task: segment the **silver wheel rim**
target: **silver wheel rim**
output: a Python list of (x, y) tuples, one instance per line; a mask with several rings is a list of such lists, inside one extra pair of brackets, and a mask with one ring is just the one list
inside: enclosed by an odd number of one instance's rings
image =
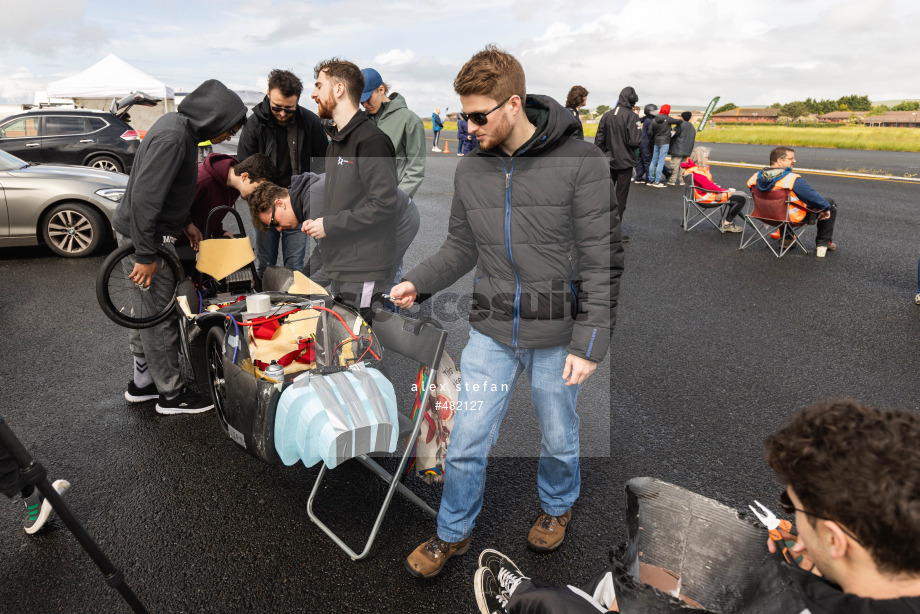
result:
[(92, 243), (94, 236), (93, 228), (89, 219), (77, 211), (71, 210), (63, 210), (54, 214), (48, 222), (48, 238), (61, 251), (71, 254), (76, 254), (85, 251)]
[(117, 172), (118, 168), (115, 163), (109, 160), (98, 160), (93, 163), (92, 167), (112, 172)]

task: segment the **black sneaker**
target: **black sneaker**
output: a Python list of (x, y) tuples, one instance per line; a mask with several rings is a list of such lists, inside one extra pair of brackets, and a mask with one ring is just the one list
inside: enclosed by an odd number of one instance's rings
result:
[(182, 391), (176, 398), (170, 400), (166, 399), (164, 395), (159, 395), (159, 399), (156, 406), (157, 413), (164, 414), (192, 414), (205, 412), (213, 408), (214, 406), (212, 401), (198, 396), (184, 387)]
[(507, 597), (509, 597), (523, 580), (529, 579), (508, 557), (496, 550), (490, 549), (486, 549), (480, 555), (478, 560), (480, 567), (488, 569)]
[(474, 591), (476, 598), (478, 607), (481, 614), (507, 614), (509, 600), (507, 595), (502, 589), (491, 570), (487, 567), (480, 567), (477, 571), (474, 577)]
[[(53, 509), (50, 502), (42, 495), (37, 487), (33, 487), (32, 494), (28, 497), (24, 498), (26, 513), (23, 522), (23, 528), (27, 534), (33, 534), (41, 529), (49, 518)], [(57, 491), (59, 495), (63, 496), (70, 489), (70, 483), (66, 480), (55, 480), (52, 485)]]
[(160, 398), (155, 385), (153, 382), (143, 387), (138, 387), (133, 381), (130, 381), (124, 394), (124, 398), (131, 403), (139, 403), (157, 399)]

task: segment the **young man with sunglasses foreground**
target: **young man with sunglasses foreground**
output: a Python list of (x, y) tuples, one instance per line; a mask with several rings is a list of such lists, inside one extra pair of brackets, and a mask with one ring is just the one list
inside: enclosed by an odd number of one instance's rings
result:
[[(299, 100), (303, 90), (303, 82), (290, 71), (275, 69), (269, 73), (267, 94), (261, 103), (253, 107), (253, 113), (240, 136), (236, 158), (243, 160), (256, 153), (267, 154), (276, 168), (275, 182), (284, 187), (289, 186), (292, 176), (312, 171), (321, 174), (328, 140), (320, 120), (315, 113), (299, 105)], [(267, 231), (256, 230), (257, 273), (261, 278), (266, 267), (276, 264), (280, 242), (284, 266), (297, 270), (303, 266), (306, 246), (306, 237), (298, 231), (279, 231), (270, 227)]]
[[(784, 539), (796, 541), (790, 549), (802, 569), (790, 569), (791, 580), (807, 608), (800, 614), (920, 614), (920, 415), (911, 412), (870, 408), (851, 400), (815, 404), (796, 413), (785, 427), (766, 439), (766, 459), (786, 488), (780, 498), (780, 507), (795, 518), (798, 536), (786, 533)], [(556, 588), (526, 577), (506, 556), (488, 549), (480, 557), (480, 567), (474, 580), (474, 590), (482, 614), (537, 614), (618, 611), (608, 572), (597, 586)], [(767, 548), (776, 555), (775, 542), (768, 540)]]
[(448, 559), (468, 551), (471, 533), (482, 505), (488, 458), (520, 373), (525, 371), (532, 387), (532, 402), (543, 436), (537, 479), (542, 510), (530, 531), (527, 547), (545, 554), (561, 546), (580, 488), (578, 391), (607, 353), (615, 314), (617, 284), (623, 266), (617, 217), (611, 217), (611, 182), (604, 155), (593, 145), (570, 137), (578, 131), (578, 120), (550, 97), (526, 94), (524, 70), (514, 57), (490, 45), (467, 62), (453, 82), (471, 133), (479, 139), (479, 149), (461, 159), (456, 171), (448, 235), (440, 250), (409, 273), (390, 293), (396, 306), (408, 308), (415, 302), (450, 286), (475, 267), (470, 338), (462, 356), (459, 401), (447, 451), (444, 487), (437, 522), (437, 534), (418, 547), (405, 563), (412, 576), (429, 578), (438, 574)]

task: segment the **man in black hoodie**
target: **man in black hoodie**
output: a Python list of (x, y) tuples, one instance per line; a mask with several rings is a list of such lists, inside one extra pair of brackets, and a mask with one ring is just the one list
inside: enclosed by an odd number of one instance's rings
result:
[[(256, 152), (268, 155), (277, 170), (275, 182), (284, 187), (289, 187), (292, 176), (313, 171), (321, 174), (328, 140), (317, 114), (299, 105), (299, 100), (303, 90), (303, 82), (290, 71), (275, 69), (270, 72), (268, 79), (268, 92), (264, 100), (253, 108), (253, 112), (240, 136), (237, 152), (237, 159), (244, 160)], [(300, 269), (303, 265), (306, 246), (306, 237), (298, 231), (279, 231), (270, 227), (267, 231), (256, 230), (255, 238), (257, 259), (256, 266), (257, 274), (261, 277), (266, 267), (276, 264), (280, 242), (284, 266), (293, 269)]]
[[(618, 214), (621, 222), (625, 211), (631, 181), (632, 171), (636, 164), (636, 151), (641, 139), (641, 123), (638, 116), (632, 109), (638, 100), (638, 96), (632, 87), (626, 87), (621, 92), (616, 107), (603, 115), (600, 121), (594, 143), (608, 158), (611, 178), (615, 188)], [(628, 241), (629, 237), (624, 234), (621, 240)]]
[(579, 126), (574, 116), (548, 96), (526, 95), (524, 70), (514, 57), (492, 46), (475, 55), (461, 70), (454, 82), (470, 131), (479, 139), (479, 148), (461, 160), (457, 168), (448, 235), (440, 250), (413, 270), (390, 292), (397, 307), (406, 307), (450, 286), (475, 267), (470, 339), (462, 355), (461, 389), (445, 463), (444, 484), (436, 535), (418, 547), (405, 562), (412, 576), (429, 578), (438, 574), (449, 557), (467, 552), (471, 533), (482, 504), (487, 461), (519, 375), (525, 372), (531, 383), (533, 404), (543, 436), (537, 479), (541, 510), (528, 535), (528, 547), (538, 552), (551, 552), (561, 546), (580, 488), (577, 394), (581, 384), (591, 376), (607, 351), (615, 313), (618, 279), (623, 268), (618, 219), (611, 212), (611, 191), (607, 164), (601, 152), (588, 143), (571, 138)]
[[(148, 288), (149, 295), (166, 302), (171, 298), (177, 281), (157, 262), (156, 248), (159, 243), (173, 252), (175, 240), (190, 220), (190, 212), (197, 184), (197, 143), (207, 140), (217, 144), (228, 140), (244, 125), (247, 111), (239, 96), (218, 81), (209, 79), (185, 97), (175, 112), (162, 116), (147, 133), (138, 150), (125, 193), (115, 212), (112, 222), (120, 244), (130, 239), (136, 247), (134, 266), (129, 278), (135, 283)], [(156, 327), (130, 331), (130, 345), (134, 360), (134, 376), (124, 396), (130, 402), (142, 402), (157, 399), (156, 411), (161, 414), (198, 413), (214, 407), (209, 399), (203, 399), (185, 389), (178, 363), (179, 343), (178, 321), (169, 319)]]
[(317, 104), (320, 118), (333, 119), (338, 129), (332, 137), (327, 152), (328, 159), (322, 217), (305, 220), (301, 230), (319, 241), (323, 265), (331, 281), (330, 292), (361, 311), (366, 320), (370, 323), (374, 307), (382, 307), (382, 294), (389, 289), (394, 266), (397, 207), (397, 182), (395, 148), (389, 137), (369, 120), (366, 114), (357, 110), (364, 87), (364, 78), (357, 66), (350, 62), (331, 59), (318, 64), (314, 69), (315, 89), (311, 96)]
[(641, 120), (641, 126), (639, 151), (634, 182), (638, 184), (645, 184), (648, 180), (648, 175), (653, 152), (653, 141), (650, 133), (652, 121), (658, 114), (658, 106), (650, 103), (644, 106), (644, 115)]

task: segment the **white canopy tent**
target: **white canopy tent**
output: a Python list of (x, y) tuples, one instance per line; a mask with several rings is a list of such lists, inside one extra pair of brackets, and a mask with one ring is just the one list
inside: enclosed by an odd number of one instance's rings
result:
[[(105, 58), (80, 73), (48, 84), (47, 89), (47, 97), (86, 98), (121, 98), (132, 92), (140, 91), (155, 96), (162, 96), (166, 100), (174, 97), (174, 90), (161, 81), (134, 67), (113, 54), (108, 54)], [(167, 107), (164, 103), (164, 114)]]

